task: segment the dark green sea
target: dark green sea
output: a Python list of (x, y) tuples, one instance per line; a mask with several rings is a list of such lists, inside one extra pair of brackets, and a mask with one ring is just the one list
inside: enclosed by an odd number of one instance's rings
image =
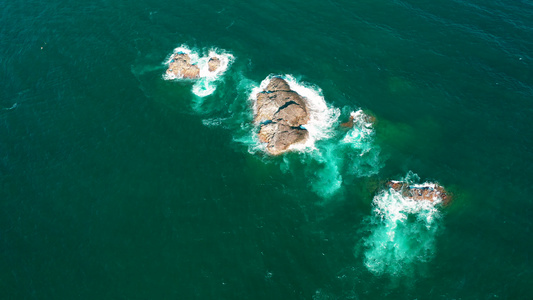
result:
[[(249, 1), (0, 0), (0, 299), (533, 299), (533, 2), (529, 0)], [(312, 93), (329, 114), (320, 121), (328, 136), (316, 140), (313, 147), (275, 157), (265, 155), (254, 138), (252, 91), (271, 75), (281, 75)], [(214, 50), (232, 57), (224, 73), (210, 81), (168, 80), (164, 75), (169, 57), (178, 46), (202, 55)], [(454, 197), (448, 206), (410, 207), (386, 193), (384, 182), (410, 177), (443, 185)], [(360, 109), (376, 117), (371, 133), (341, 130), (338, 124)]]

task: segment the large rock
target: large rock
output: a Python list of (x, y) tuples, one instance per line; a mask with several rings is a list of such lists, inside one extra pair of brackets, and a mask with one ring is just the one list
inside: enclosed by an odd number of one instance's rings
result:
[(166, 72), (170, 75), (171, 74), (179, 78), (185, 78), (192, 79), (199, 78), (200, 74), (200, 70), (197, 65), (190, 64), (190, 58), (188, 54), (184, 53), (176, 53), (172, 58), (168, 68)]
[(422, 201), (426, 200), (432, 202), (437, 202), (441, 201), (445, 206), (451, 201), (451, 196), (441, 185), (435, 184), (411, 185), (405, 182), (399, 181), (390, 181), (386, 184), (394, 190), (402, 194), (403, 197), (410, 198), (416, 201)]
[(297, 93), (291, 90), (287, 82), (280, 77), (273, 77), (265, 90), (257, 94), (256, 111), (254, 121), (261, 126), (259, 133), (259, 138), (262, 142), (267, 143), (267, 151), (274, 156), (286, 152), (291, 145), (299, 143), (305, 143), (309, 134), (307, 130), (302, 127), (309, 121), (308, 109), (306, 104), (306, 100)]

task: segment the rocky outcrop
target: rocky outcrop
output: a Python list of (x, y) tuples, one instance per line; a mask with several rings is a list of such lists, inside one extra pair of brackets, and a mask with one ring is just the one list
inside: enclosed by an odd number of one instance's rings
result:
[(170, 75), (173, 75), (179, 78), (185, 78), (192, 79), (199, 78), (200, 74), (200, 70), (198, 66), (190, 63), (190, 56), (185, 53), (178, 53), (173, 55), (170, 62), (169, 67), (166, 72)]
[(217, 70), (220, 67), (221, 63), (220, 59), (217, 57), (211, 57), (208, 62), (208, 68), (209, 72), (213, 72)]
[(423, 184), (411, 185), (405, 182), (399, 181), (390, 181), (386, 184), (394, 190), (400, 193), (403, 197), (410, 198), (416, 201), (420, 201), (427, 200), (433, 202), (437, 202), (441, 201), (443, 205), (447, 205), (451, 200), (451, 195), (441, 186), (437, 184)]
[(309, 120), (308, 110), (306, 100), (296, 92), (291, 90), (289, 85), (284, 79), (277, 77), (273, 77), (270, 81), (265, 90), (257, 94), (256, 111), (254, 118), (255, 123), (260, 125), (260, 130), (258, 135), (261, 142), (267, 143), (267, 152), (273, 155), (278, 155), (288, 150), (291, 145), (301, 143), (305, 143), (309, 135), (308, 131), (303, 127)]

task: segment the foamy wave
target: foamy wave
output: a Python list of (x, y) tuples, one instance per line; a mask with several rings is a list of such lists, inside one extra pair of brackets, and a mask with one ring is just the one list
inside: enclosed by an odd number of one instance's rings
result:
[[(212, 48), (208, 50), (204, 49), (196, 50), (198, 49), (192, 49), (185, 45), (181, 45), (173, 50), (173, 53), (168, 56), (165, 61), (166, 66), (170, 64), (175, 54), (183, 53), (189, 56), (192, 64), (197, 66), (200, 70), (199, 78), (191, 80), (196, 81), (192, 89), (194, 94), (199, 97), (205, 97), (212, 94), (216, 89), (216, 83), (229, 67), (234, 60), (234, 56), (230, 53), (224, 50), (216, 48)], [(212, 58), (218, 58), (220, 62), (220, 66), (214, 71), (209, 71), (208, 61)], [(169, 74), (165, 73), (162, 77), (166, 80), (189, 80), (171, 73)]]
[(216, 85), (214, 81), (215, 80), (210, 80), (205, 78), (201, 78), (193, 85), (192, 90), (195, 95), (202, 98), (211, 95), (216, 89)]
[[(436, 205), (440, 203), (427, 200), (416, 200), (403, 196), (401, 192), (389, 188), (382, 191), (373, 198), (373, 214), (370, 218), (370, 225), (371, 235), (363, 241), (366, 248), (364, 263), (368, 270), (377, 275), (388, 274), (393, 276), (412, 275), (415, 271), (416, 263), (429, 261), (433, 256), (435, 251), (436, 237), (439, 227), (438, 221), (441, 217), (441, 213)], [(420, 187), (431, 185), (423, 182)], [(406, 179), (410, 176), (417, 174), (409, 173)]]

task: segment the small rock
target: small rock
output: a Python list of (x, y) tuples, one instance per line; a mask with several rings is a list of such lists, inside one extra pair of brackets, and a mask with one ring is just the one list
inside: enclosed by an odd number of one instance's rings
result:
[(173, 56), (168, 68), (166, 72), (180, 78), (185, 78), (192, 79), (199, 78), (200, 74), (200, 70), (197, 66), (190, 63), (190, 58), (188, 54), (182, 53), (178, 53)]
[(211, 57), (208, 62), (208, 68), (209, 72), (213, 72), (217, 70), (220, 67), (221, 63), (220, 59), (217, 57)]
[(438, 201), (442, 201), (443, 205), (447, 205), (451, 200), (451, 195), (441, 186), (437, 184), (411, 185), (405, 182), (399, 181), (390, 181), (386, 184), (394, 190), (402, 194), (403, 197), (410, 198), (416, 201), (422, 201), (427, 200), (433, 202)]

